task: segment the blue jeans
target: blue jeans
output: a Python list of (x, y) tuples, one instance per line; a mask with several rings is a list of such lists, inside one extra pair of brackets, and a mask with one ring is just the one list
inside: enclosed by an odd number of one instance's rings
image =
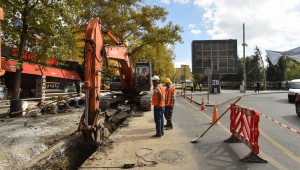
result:
[(154, 106), (154, 119), (156, 126), (156, 134), (162, 135), (164, 132), (164, 119), (163, 115), (165, 108), (166, 107), (158, 107)]

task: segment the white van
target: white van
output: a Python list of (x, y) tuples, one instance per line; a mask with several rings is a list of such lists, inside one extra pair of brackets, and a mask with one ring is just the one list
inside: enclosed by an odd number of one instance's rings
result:
[(298, 93), (300, 93), (300, 79), (293, 79), (295, 80), (291, 80), (289, 83), (289, 88), (290, 86), (288, 93), (288, 101), (291, 103), (295, 102), (295, 99)]

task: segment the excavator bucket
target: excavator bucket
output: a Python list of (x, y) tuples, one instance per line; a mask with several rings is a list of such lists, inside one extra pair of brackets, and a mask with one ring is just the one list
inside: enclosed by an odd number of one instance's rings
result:
[(135, 82), (136, 88), (135, 86), (135, 91), (150, 91), (151, 87), (151, 80), (152, 70), (151, 63), (136, 63), (135, 72)]

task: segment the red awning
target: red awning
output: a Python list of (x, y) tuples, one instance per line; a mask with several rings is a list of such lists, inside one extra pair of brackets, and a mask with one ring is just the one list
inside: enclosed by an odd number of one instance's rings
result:
[(46, 67), (41, 69), (43, 74), (43, 75), (51, 77), (65, 78), (63, 74), (61, 69), (58, 68)]
[(66, 70), (62, 69), (63, 74), (65, 78), (66, 79), (77, 80), (81, 80), (79, 74), (77, 72), (73, 71)]
[[(37, 64), (33, 64), (25, 62), (23, 62), (23, 69), (22, 73), (26, 74), (41, 75), (43, 74), (41, 72), (38, 65)], [(6, 60), (2, 58), (1, 62), (1, 66), (5, 71), (12, 72), (16, 72), (16, 61), (14, 60)]]
[(23, 62), (23, 69), (22, 73), (27, 74), (42, 75), (41, 71), (38, 65), (34, 64), (30, 64), (30, 63)]

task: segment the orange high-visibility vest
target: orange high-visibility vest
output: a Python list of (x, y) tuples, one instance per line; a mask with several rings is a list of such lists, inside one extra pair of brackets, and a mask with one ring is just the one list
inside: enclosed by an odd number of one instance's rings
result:
[[(167, 97), (168, 101), (166, 101), (166, 106), (171, 106), (172, 104), (172, 94), (175, 89), (172, 85), (171, 87), (169, 87), (168, 91), (169, 89), (168, 94), (168, 99)], [(175, 106), (175, 103), (174, 104)]]
[(164, 89), (163, 85), (159, 84), (156, 86), (160, 86), (159, 87), (161, 91), (162, 92), (160, 92), (162, 96), (161, 95), (161, 100), (159, 103), (158, 99), (160, 94), (156, 91), (156, 88), (154, 88), (152, 98), (152, 105), (158, 106), (156, 105), (158, 105), (162, 107), (163, 106), (165, 106), (165, 87)]

